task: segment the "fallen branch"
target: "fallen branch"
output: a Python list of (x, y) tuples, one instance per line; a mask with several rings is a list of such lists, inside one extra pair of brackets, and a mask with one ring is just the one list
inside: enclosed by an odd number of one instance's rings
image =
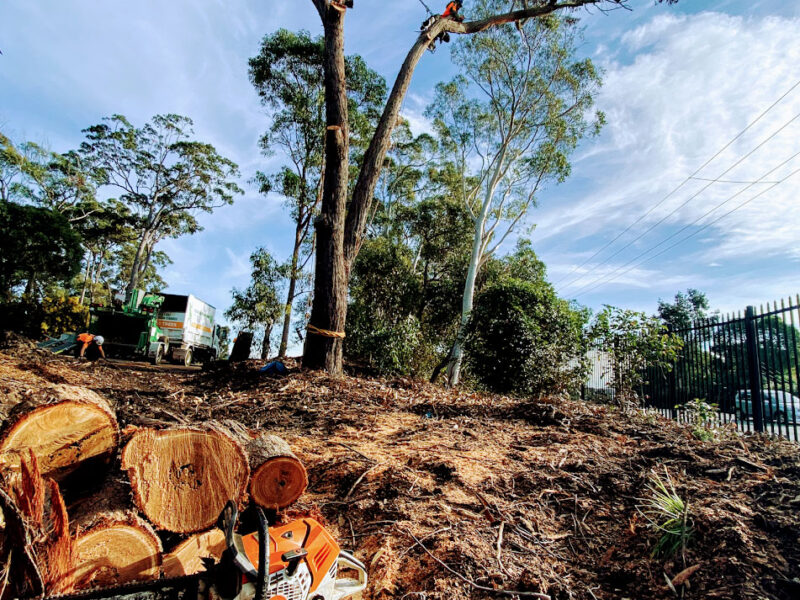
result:
[(487, 592), (501, 595), (527, 597), (536, 598), (540, 600), (552, 600), (550, 595), (534, 592), (498, 589), (480, 585), (450, 567), (433, 554), (420, 540), (409, 531), (404, 531), (433, 559), (449, 572), (475, 589)]
[(378, 463), (366, 470), (356, 481), (345, 496), (343, 500), (347, 500), (352, 494), (361, 481), (362, 481), (367, 474), (381, 466), (384, 463)]

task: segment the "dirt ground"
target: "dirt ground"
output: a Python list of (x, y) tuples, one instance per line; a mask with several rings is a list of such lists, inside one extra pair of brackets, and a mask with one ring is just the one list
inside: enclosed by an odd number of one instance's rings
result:
[[(310, 514), (324, 521), (341, 543), (368, 564), (370, 580), (366, 598), (416, 598), (422, 600), (547, 595), (554, 599), (737, 598), (800, 599), (800, 455), (797, 444), (730, 432), (709, 443), (696, 440), (689, 429), (651, 414), (626, 415), (612, 408), (555, 397), (529, 400), (447, 390), (414, 380), (344, 376), (338, 379), (294, 367), (287, 378), (261, 377), (254, 362), (206, 371), (163, 371), (144, 364), (83, 363), (42, 353), (23, 341), (11, 340), (0, 346), (0, 393), (3, 411), (28, 395), (40, 393), (43, 382), (81, 384), (108, 397), (115, 405), (121, 425), (165, 426), (232, 419), (254, 428), (265, 428), (286, 438), (309, 469), (308, 493), (281, 518)], [(688, 516), (693, 532), (683, 555), (668, 558), (652, 556), (658, 536), (639, 510), (654, 471), (663, 475), (666, 470), (689, 508)], [(683, 584), (667, 582), (689, 567), (697, 567)]]

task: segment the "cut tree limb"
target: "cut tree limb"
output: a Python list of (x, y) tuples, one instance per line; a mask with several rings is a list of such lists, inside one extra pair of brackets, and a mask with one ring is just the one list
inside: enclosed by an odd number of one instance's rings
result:
[(32, 450), (36, 456), (41, 474), (60, 480), (85, 463), (106, 460), (115, 454), (119, 437), (119, 429), (115, 415), (108, 402), (96, 393), (76, 386), (59, 385), (49, 389), (45, 400), (26, 400), (13, 407), (0, 432), (0, 470), (5, 472), (19, 470), (21, 459)]
[(80, 526), (75, 540), (74, 565), (71, 578), (74, 582), (74, 589), (81, 590), (90, 588), (157, 579), (160, 572), (162, 552), (161, 542), (151, 526), (132, 512), (97, 513)]
[(225, 534), (219, 529), (215, 528), (203, 533), (195, 534), (182, 542), (169, 553), (164, 556), (163, 565), (163, 575), (168, 578), (196, 574), (204, 571), (206, 567), (203, 563), (203, 559), (212, 559), (218, 562), (226, 548)]
[(235, 421), (225, 421), (223, 425), (244, 447), (248, 455), (251, 474), (249, 492), (252, 499), (259, 507), (276, 510), (286, 508), (295, 502), (304, 492), (308, 484), (307, 470), (292, 450), (288, 443), (278, 436), (258, 431), (249, 431)]
[(178, 533), (192, 533), (211, 528), (229, 499), (237, 503), (243, 498), (250, 475), (247, 457), (241, 444), (229, 434), (217, 429), (200, 429), (184, 427), (165, 430), (142, 429), (135, 433), (123, 450), (121, 468), (127, 470), (135, 502), (139, 508), (157, 528)]
[(154, 579), (159, 576), (162, 556), (161, 543), (153, 528), (134, 512), (130, 487), (120, 479), (110, 479), (97, 493), (70, 507), (73, 517), (70, 529), (74, 545), (72, 565), (69, 578), (75, 590), (82, 590), (94, 587), (114, 585)]

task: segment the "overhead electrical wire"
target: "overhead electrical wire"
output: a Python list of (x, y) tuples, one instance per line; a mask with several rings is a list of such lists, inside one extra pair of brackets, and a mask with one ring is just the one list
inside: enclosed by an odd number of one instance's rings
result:
[[(799, 156), (800, 152), (797, 152), (764, 174), (757, 180), (750, 183), (745, 187), (712, 208), (694, 220), (655, 245), (642, 252), (624, 264), (609, 273), (603, 275), (584, 285), (577, 290), (573, 297), (581, 296), (603, 285), (610, 283), (634, 268), (651, 260), (696, 235), (726, 216), (746, 205), (796, 174), (800, 169), (794, 171), (782, 179), (772, 182), (770, 186), (726, 213), (717, 218), (710, 221), (697, 230), (666, 249), (636, 264), (632, 264), (696, 224), (752, 187), (758, 184), (768, 183), (763, 180)], [(629, 265), (633, 265), (626, 269)]]
[[(714, 160), (719, 156), (776, 106), (787, 96), (800, 85), (800, 79), (797, 82), (737, 134), (709, 159), (702, 165), (654, 205), (650, 209), (629, 225), (615, 237), (604, 245), (587, 259), (575, 267), (568, 273), (553, 284), (557, 285), (562, 281), (568, 278), (576, 271), (590, 262), (607, 248), (613, 244), (633, 227), (644, 219), (699, 173)], [(575, 280), (566, 285), (571, 285)]]
[[(722, 177), (734, 169), (771, 140), (792, 123), (800, 117), (800, 113), (797, 113), (794, 117), (785, 123), (724, 171), (720, 175), (709, 182), (685, 201), (616, 251), (594, 266), (594, 270), (607, 263), (613, 258), (642, 238), (664, 222), (688, 204), (694, 199), (714, 184), (720, 181)], [(581, 274), (565, 285), (559, 290), (559, 294), (571, 286), (576, 282), (584, 278), (587, 274)], [(650, 214), (653, 208), (644, 215)]]

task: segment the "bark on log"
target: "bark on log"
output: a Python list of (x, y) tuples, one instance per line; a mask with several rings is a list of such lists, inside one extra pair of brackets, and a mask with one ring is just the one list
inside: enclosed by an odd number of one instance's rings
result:
[(122, 468), (128, 472), (135, 502), (139, 508), (157, 528), (177, 533), (195, 533), (209, 528), (215, 523), (228, 499), (238, 503), (244, 496), (250, 473), (246, 454), (240, 443), (224, 432), (216, 429), (205, 430), (187, 427), (164, 430), (143, 429), (134, 434), (122, 452)]
[(307, 472), (303, 464), (292, 451), (288, 443), (278, 436), (258, 431), (248, 430), (236, 421), (226, 420), (219, 425), (243, 445), (248, 455), (251, 476), (248, 490), (253, 501), (261, 507), (274, 510), (285, 508), (294, 503), (304, 492), (308, 484)]
[(107, 401), (92, 391), (76, 386), (58, 385), (52, 387), (44, 401), (24, 401), (12, 408), (0, 432), (0, 471), (15, 471), (19, 469), (21, 460), (32, 449), (36, 457), (42, 474), (60, 481), (67, 475), (88, 462), (104, 461), (113, 456), (118, 444), (119, 430), (115, 415)]
[(64, 501), (57, 483), (52, 479), (45, 480), (40, 473), (37, 457), (30, 448), (27, 457), (22, 458), (19, 473), (9, 473), (6, 478), (12, 495), (15, 500), (30, 536), (30, 541), (26, 549), (34, 560), (44, 589), (49, 594), (61, 593), (71, 590), (70, 572), (72, 567), (73, 543), (69, 530), (69, 521)]
[(219, 561), (226, 548), (225, 534), (219, 529), (215, 528), (205, 532), (192, 535), (177, 546), (169, 553), (164, 556), (163, 565), (163, 575), (168, 578), (195, 574), (207, 570), (202, 559), (212, 559), (215, 563)]
[(44, 586), (38, 563), (32, 552), (33, 548), (30, 531), (21, 512), (12, 498), (4, 489), (0, 488), (0, 514), (3, 520), (3, 529), (0, 538), (0, 559), (2, 559), (2, 567), (7, 575), (6, 581), (0, 581), (0, 599), (41, 596), (44, 592)]
[(303, 464), (292, 451), (288, 443), (276, 435), (264, 434), (250, 440), (246, 445), (252, 473), (249, 490), (252, 500), (259, 506), (275, 510), (284, 508), (294, 503), (304, 492), (308, 484), (307, 472)]

